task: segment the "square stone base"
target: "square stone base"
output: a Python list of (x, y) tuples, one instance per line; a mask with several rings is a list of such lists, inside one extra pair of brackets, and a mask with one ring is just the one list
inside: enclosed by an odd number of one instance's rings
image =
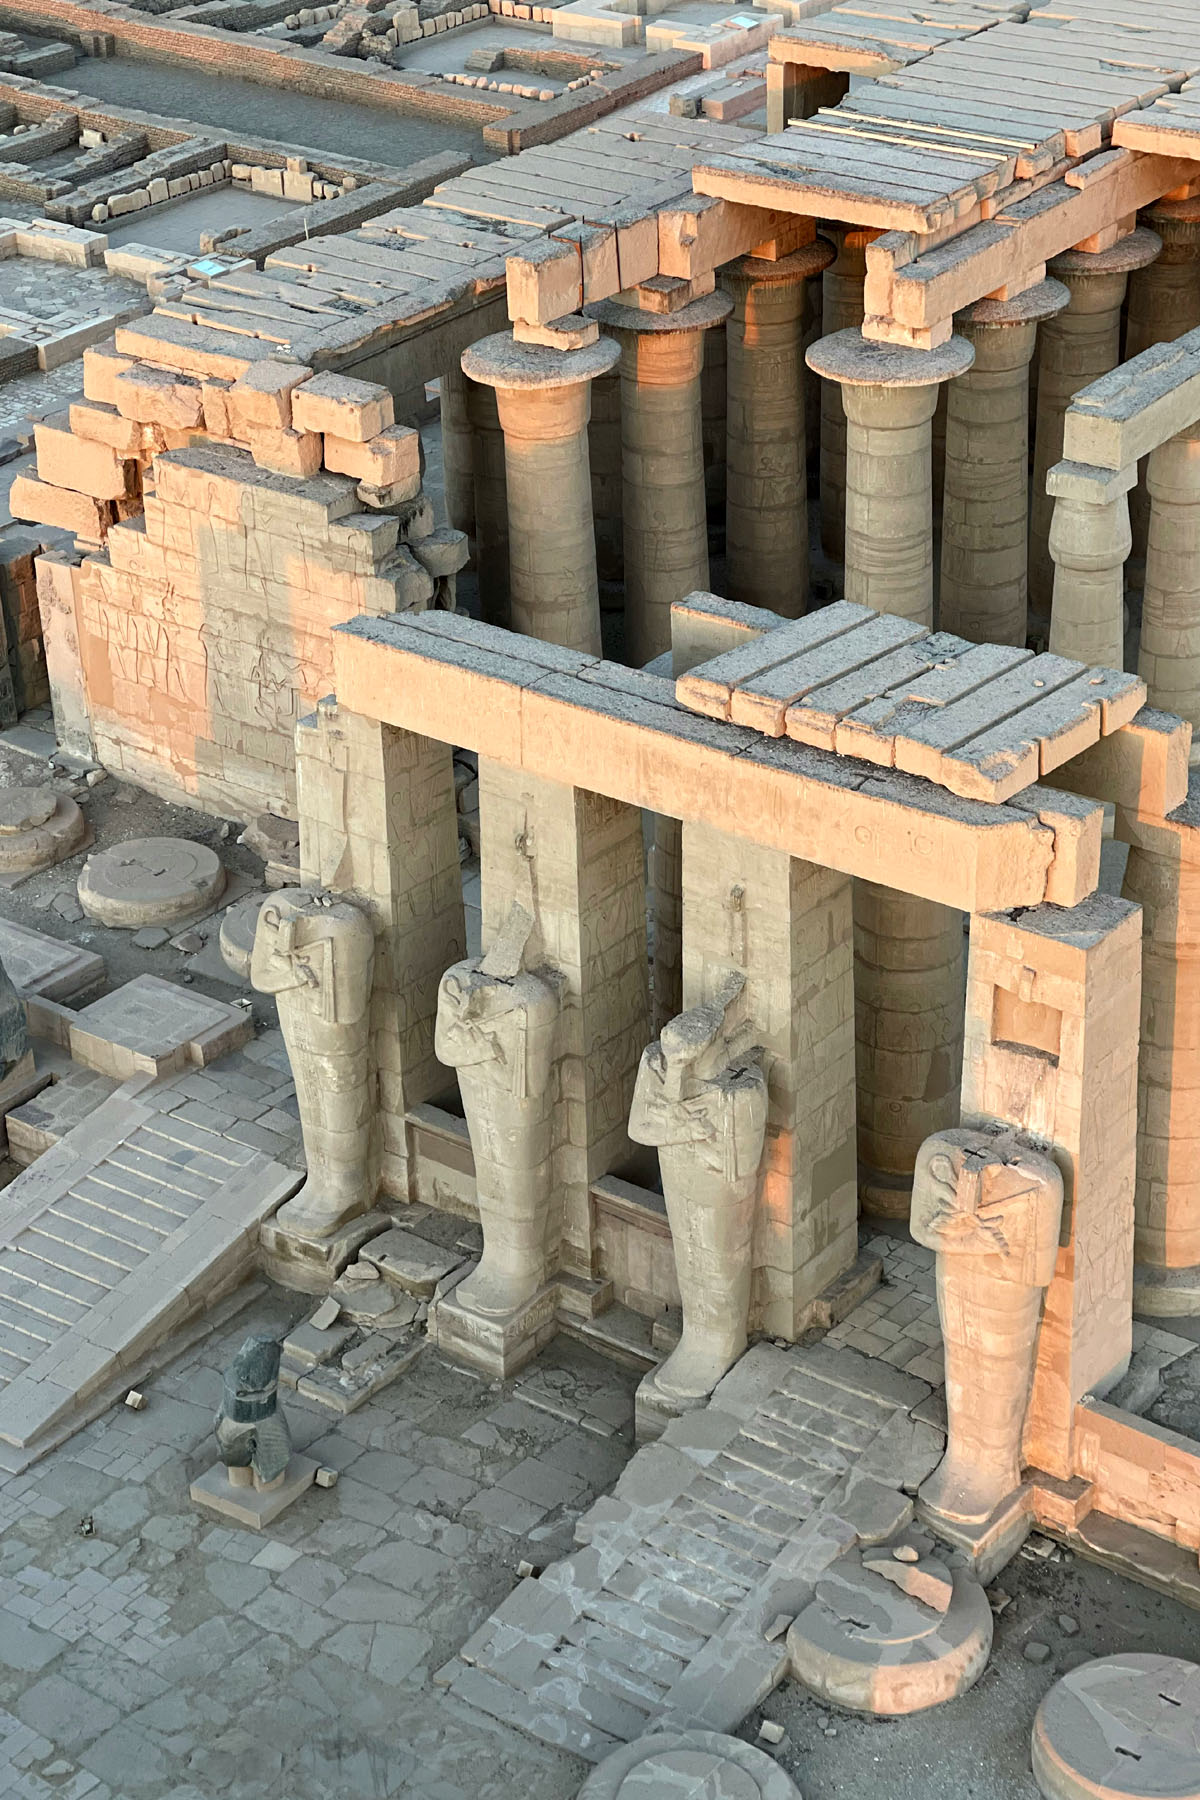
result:
[(655, 1377), (656, 1371), (651, 1370), (640, 1383), (635, 1393), (635, 1441), (640, 1444), (652, 1441), (660, 1437), (672, 1421), (686, 1413), (700, 1409), (708, 1404), (708, 1396), (683, 1399), (667, 1395), (658, 1387)]
[(557, 1283), (551, 1281), (538, 1290), (524, 1306), (506, 1315), (487, 1315), (474, 1311), (459, 1301), (460, 1283), (435, 1299), (430, 1309), (427, 1328), (429, 1337), (448, 1358), (502, 1379), (515, 1374), (536, 1356), (556, 1334)]
[(918, 1494), (917, 1519), (938, 1538), (961, 1551), (977, 1579), (985, 1586), (991, 1583), (1017, 1552), (1033, 1528), (1032, 1491), (1026, 1482), (1006, 1498), (988, 1519), (978, 1524), (949, 1521), (922, 1504)]
[(283, 1481), (278, 1487), (259, 1489), (252, 1486), (236, 1487), (230, 1483), (224, 1465), (218, 1462), (190, 1485), (190, 1497), (195, 1504), (220, 1516), (258, 1530), (267, 1526), (313, 1485), (319, 1464), (309, 1458), (293, 1455), (289, 1462)]
[(332, 1236), (320, 1239), (311, 1238), (292, 1231), (277, 1215), (265, 1221), (260, 1229), (260, 1258), (265, 1273), (285, 1287), (301, 1293), (326, 1294), (364, 1243), (388, 1230), (392, 1222), (388, 1213), (373, 1209), (343, 1223)]

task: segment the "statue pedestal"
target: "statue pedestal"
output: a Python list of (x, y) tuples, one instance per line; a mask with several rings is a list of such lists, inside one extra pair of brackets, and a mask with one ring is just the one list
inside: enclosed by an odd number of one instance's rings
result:
[(494, 1378), (507, 1379), (529, 1363), (555, 1335), (559, 1285), (553, 1281), (543, 1284), (525, 1303), (505, 1314), (485, 1314), (472, 1309), (458, 1300), (461, 1282), (478, 1266), (472, 1263), (453, 1287), (438, 1295), (430, 1306), (427, 1325), (429, 1339), (453, 1362), (476, 1368)]
[(660, 1437), (672, 1420), (707, 1405), (710, 1395), (678, 1396), (665, 1393), (656, 1382), (657, 1370), (651, 1370), (640, 1383), (635, 1393), (635, 1441), (640, 1444), (652, 1441)]
[(261, 1488), (231, 1485), (224, 1463), (218, 1462), (191, 1484), (189, 1492), (193, 1503), (222, 1517), (259, 1530), (266, 1527), (314, 1484), (318, 1463), (310, 1458), (293, 1454), (279, 1484)]
[(989, 1517), (981, 1522), (966, 1522), (948, 1519), (922, 1502), (918, 1493), (916, 1512), (919, 1522), (938, 1538), (961, 1552), (977, 1580), (985, 1586), (989, 1585), (1016, 1554), (1034, 1526), (1032, 1510), (1032, 1489), (1024, 1483), (1004, 1499)]
[(284, 1206), (260, 1227), (260, 1255), (264, 1272), (281, 1285), (295, 1291), (313, 1294), (326, 1294), (365, 1242), (389, 1229), (393, 1222), (391, 1215), (379, 1210), (370, 1210), (342, 1223), (327, 1237), (309, 1236), (291, 1228), (286, 1217), (287, 1202)]

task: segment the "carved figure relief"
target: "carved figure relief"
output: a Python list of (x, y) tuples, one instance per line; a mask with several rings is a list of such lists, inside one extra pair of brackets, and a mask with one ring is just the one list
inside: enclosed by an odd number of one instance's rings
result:
[(712, 1002), (695, 1007), (670, 1020), (641, 1057), (628, 1128), (633, 1141), (657, 1147), (682, 1303), (683, 1329), (679, 1345), (654, 1373), (654, 1384), (665, 1397), (689, 1403), (705, 1397), (746, 1348), (752, 1271), (751, 1260), (754, 1211), (767, 1114), (767, 1088), (759, 1048), (752, 1047), (753, 1025), (741, 1016), (744, 976), (735, 972)]
[(1054, 1275), (1063, 1203), (1063, 1178), (1052, 1157), (1013, 1131), (990, 1132), (961, 1128), (931, 1136), (922, 1146), (916, 1163), (911, 1212), (912, 1237), (937, 1252), (937, 1296), (945, 1349), (948, 1449), (942, 1464), (921, 1487), (921, 1500), (933, 1511), (960, 1522), (983, 1522), (1020, 1485), (1022, 1435), (1029, 1403), (1044, 1294)]
[(534, 923), (526, 909), (514, 904), (504, 929), (484, 956), (454, 964), (443, 976), (439, 990), (434, 1052), (443, 1064), (456, 1069), (474, 1157), (483, 1250), (479, 1266), (455, 1291), (463, 1306), (493, 1316), (509, 1315), (530, 1300), (548, 1278), (553, 1161), (554, 1070), (562, 992), (561, 976), (551, 970), (529, 971), (524, 961)]
[(327, 893), (290, 889), (271, 895), (260, 910), (252, 956), (251, 982), (258, 991), (274, 995), (296, 1086), (307, 1166), (307, 1179), (297, 1195), (279, 1210), (277, 1221), (301, 1236), (319, 1239), (332, 1236), (341, 1224), (367, 1208), (372, 1198), (370, 1164), (370, 1006), (374, 958), (374, 933), (364, 913), (350, 902)]

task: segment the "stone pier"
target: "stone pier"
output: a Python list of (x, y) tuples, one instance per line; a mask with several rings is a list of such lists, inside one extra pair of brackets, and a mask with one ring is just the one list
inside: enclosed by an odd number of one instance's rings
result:
[(965, 374), (945, 386), (947, 406), (939, 622), (942, 628), (974, 641), (1025, 645), (1027, 617), (1029, 489), (1029, 369), (1039, 325), (1068, 303), (1070, 293), (1061, 282), (1046, 280), (1010, 301), (981, 300), (957, 316), (956, 328), (975, 350), (975, 363)]
[(622, 495), (627, 662), (640, 667), (669, 648), (671, 603), (708, 585), (707, 511), (702, 437), (701, 384), (704, 332), (724, 321), (733, 304), (725, 294), (713, 292), (669, 312), (654, 312), (608, 300), (589, 309), (620, 344), (621, 392)]
[(730, 599), (769, 608), (788, 617), (800, 617), (808, 604), (808, 533), (805, 389), (802, 334), (807, 282), (833, 260), (833, 249), (821, 239), (775, 262), (751, 255), (725, 267), (721, 278), (735, 305), (728, 324), (726, 586)]
[(500, 423), (504, 433), (509, 543), (509, 600), (511, 629), (566, 647), (600, 655), (600, 623), (587, 432), (592, 379), (608, 371), (618, 359), (617, 346), (602, 340), (578, 349), (563, 351), (519, 342), (502, 332), (464, 351), (462, 368), (471, 379), (495, 389)]
[(1048, 473), (1062, 458), (1065, 413), (1075, 393), (1119, 364), (1121, 315), (1130, 275), (1152, 263), (1162, 245), (1156, 234), (1140, 226), (1107, 250), (1095, 252), (1072, 250), (1050, 259), (1048, 273), (1067, 287), (1071, 298), (1066, 308), (1042, 324), (1040, 339), (1030, 538), (1029, 597), (1033, 617), (1043, 625), (1049, 617), (1054, 583), (1054, 572), (1049, 540), (1054, 501), (1045, 488)]
[(686, 1009), (713, 999), (732, 970), (745, 974), (744, 1012), (755, 1028), (752, 1041), (763, 1046), (769, 1096), (767, 1131), (754, 1236), (751, 1329), (794, 1340), (812, 1320), (812, 1304), (823, 1289), (855, 1262), (857, 1247), (851, 882), (841, 874), (728, 836), (703, 824), (683, 823), (683, 1004)]
[[(961, 1048), (963, 935), (961, 915), (953, 909), (861, 880), (854, 889), (859, 1189), (866, 1210), (885, 1216), (906, 1216), (914, 1161), (924, 1137), (957, 1121)], [(808, 353), (809, 367), (841, 386), (846, 415), (845, 597), (931, 626), (933, 606), (931, 424), (940, 383), (964, 374), (973, 364), (972, 345), (957, 336), (931, 353), (874, 343), (849, 330), (819, 341)]]
[(1150, 704), (1188, 720), (1200, 735), (1200, 423), (1181, 432), (1150, 453), (1145, 486), (1150, 503), (1138, 669), (1147, 686)]

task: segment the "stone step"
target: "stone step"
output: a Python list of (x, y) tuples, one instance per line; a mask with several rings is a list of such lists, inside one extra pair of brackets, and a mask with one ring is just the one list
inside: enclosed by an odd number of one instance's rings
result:
[(80, 1123), (115, 1092), (119, 1083), (113, 1078), (88, 1069), (73, 1067), (65, 1075), (46, 1086), (34, 1097), (7, 1114), (5, 1119), (10, 1153), (14, 1161), (26, 1166)]
[(653, 1322), (628, 1308), (615, 1303), (593, 1318), (582, 1317), (560, 1309), (558, 1320), (561, 1330), (567, 1335), (591, 1345), (626, 1367), (648, 1370), (658, 1365), (662, 1358), (652, 1341)]

